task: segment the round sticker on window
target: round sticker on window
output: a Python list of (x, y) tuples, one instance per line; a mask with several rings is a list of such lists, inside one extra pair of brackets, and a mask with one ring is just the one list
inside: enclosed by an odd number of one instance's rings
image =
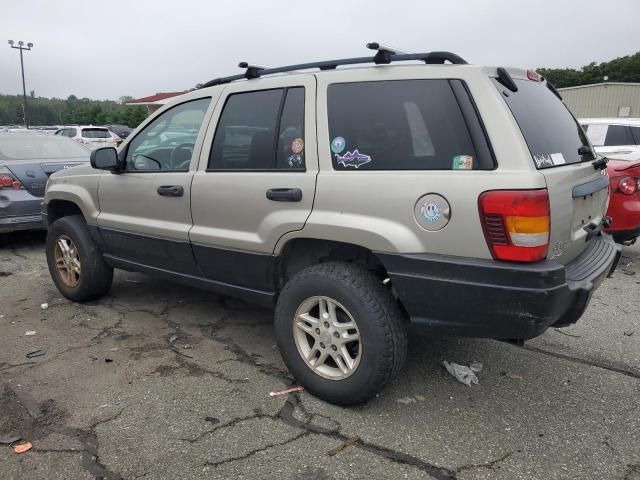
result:
[(292, 141), (291, 145), (291, 149), (294, 154), (299, 154), (303, 151), (304, 147), (304, 142), (302, 138), (296, 138)]
[(344, 138), (339, 136), (334, 138), (331, 143), (331, 149), (333, 153), (337, 154), (341, 153), (344, 149), (346, 145), (346, 142)]

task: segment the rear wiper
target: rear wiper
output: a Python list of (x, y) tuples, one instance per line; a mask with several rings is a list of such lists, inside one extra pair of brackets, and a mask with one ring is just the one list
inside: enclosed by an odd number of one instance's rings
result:
[[(582, 146), (578, 148), (578, 153), (582, 158), (582, 162), (593, 160), (597, 158), (597, 156), (590, 146), (586, 145), (582, 145)], [(587, 159), (584, 157), (588, 155)]]
[(601, 157), (593, 161), (592, 164), (595, 170), (601, 170), (605, 169), (609, 160), (607, 157), (601, 156)]

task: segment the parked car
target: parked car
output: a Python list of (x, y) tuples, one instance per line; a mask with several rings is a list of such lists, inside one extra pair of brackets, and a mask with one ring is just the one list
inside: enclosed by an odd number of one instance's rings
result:
[(108, 128), (99, 126), (93, 126), (68, 126), (62, 127), (55, 132), (55, 135), (57, 135), (70, 138), (75, 141), (83, 144), (92, 149), (109, 146), (117, 146), (116, 142)]
[(122, 139), (126, 139), (133, 130), (133, 129), (125, 125), (106, 125), (106, 126), (111, 132), (115, 133), (118, 137)]
[(640, 234), (640, 153), (626, 155), (621, 159), (610, 158), (607, 167), (610, 180), (610, 201), (607, 213), (613, 220), (606, 230), (612, 235), (616, 242), (628, 245), (635, 243), (637, 238)]
[(44, 228), (41, 217), (41, 204), (48, 176), (57, 171), (88, 163), (90, 150), (83, 146), (64, 138), (32, 132), (25, 133), (0, 133), (0, 234), (16, 230)]
[[(118, 150), (108, 148), (92, 151), (91, 165), (53, 174), (48, 184), (42, 211), (49, 229), (45, 248), (52, 279), (63, 296), (80, 302), (101, 297), (110, 289), (114, 268), (146, 272), (275, 308), (275, 333), (286, 365), (304, 389), (330, 402), (347, 406), (367, 401), (401, 370), (406, 354), (409, 323), (433, 332), (521, 341), (578, 321), (594, 291), (615, 268), (621, 251), (602, 229), (609, 195), (605, 161), (597, 158), (581, 129), (553, 87), (533, 71), (469, 65), (457, 55), (445, 52), (399, 55), (380, 48), (375, 57), (306, 64), (270, 70), (249, 66), (244, 74), (214, 80), (172, 101), (143, 122)], [(180, 143), (149, 145), (158, 137), (180, 132)], [(356, 68), (334, 67), (367, 62), (394, 64)], [(402, 61), (419, 59), (427, 65), (397, 65)]]
[(587, 118), (578, 120), (587, 134), (592, 145), (594, 146), (597, 153), (606, 156), (618, 156), (628, 154), (636, 154), (640, 153), (640, 119), (636, 118)]
[(123, 139), (121, 138), (116, 134), (112, 131), (110, 130), (109, 132), (112, 138), (112, 142), (116, 148), (117, 147), (123, 142)]
[(30, 129), (33, 130), (46, 134), (53, 134), (61, 128), (60, 126), (31, 126)]

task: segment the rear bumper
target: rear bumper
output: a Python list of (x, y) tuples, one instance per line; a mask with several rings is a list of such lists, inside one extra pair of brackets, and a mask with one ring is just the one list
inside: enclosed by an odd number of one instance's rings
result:
[(528, 339), (539, 335), (551, 326), (563, 326), (576, 322), (586, 309), (592, 294), (607, 276), (615, 270), (621, 251), (609, 235), (601, 235), (592, 240), (585, 251), (566, 266), (550, 260), (529, 265), (425, 254), (406, 255), (394, 254), (378, 254), (389, 274), (393, 287), (414, 324), (426, 327), (431, 331), (461, 336), (482, 337), (501, 339)]
[(5, 233), (18, 230), (35, 229), (44, 228), (41, 216), (41, 205), (42, 199), (31, 194), (25, 190), (4, 190), (0, 192), (0, 233)]

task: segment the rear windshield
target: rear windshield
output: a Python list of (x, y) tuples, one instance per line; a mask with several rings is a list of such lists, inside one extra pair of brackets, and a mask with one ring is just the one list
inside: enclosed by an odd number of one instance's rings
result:
[(0, 135), (0, 160), (23, 160), (46, 159), (83, 158), (88, 159), (90, 151), (85, 147), (67, 138), (42, 134), (34, 135), (11, 135)]
[(328, 89), (328, 121), (333, 168), (337, 170), (444, 170), (458, 169), (467, 170), (493, 167), (482, 165), (479, 161), (476, 148), (452, 86), (447, 79), (408, 80), (331, 84)]
[(86, 128), (82, 130), (82, 138), (91, 138), (95, 139), (106, 138), (111, 138), (110, 132), (106, 129), (92, 128)]
[(586, 160), (593, 160), (593, 155), (581, 156), (578, 152), (580, 147), (589, 145), (585, 133), (576, 120), (560, 99), (555, 96), (547, 86), (546, 82), (537, 82), (519, 79), (514, 79), (518, 89), (517, 93), (507, 89), (496, 80), (493, 81), (508, 105), (523, 134), (537, 168), (541, 169), (576, 163)]

